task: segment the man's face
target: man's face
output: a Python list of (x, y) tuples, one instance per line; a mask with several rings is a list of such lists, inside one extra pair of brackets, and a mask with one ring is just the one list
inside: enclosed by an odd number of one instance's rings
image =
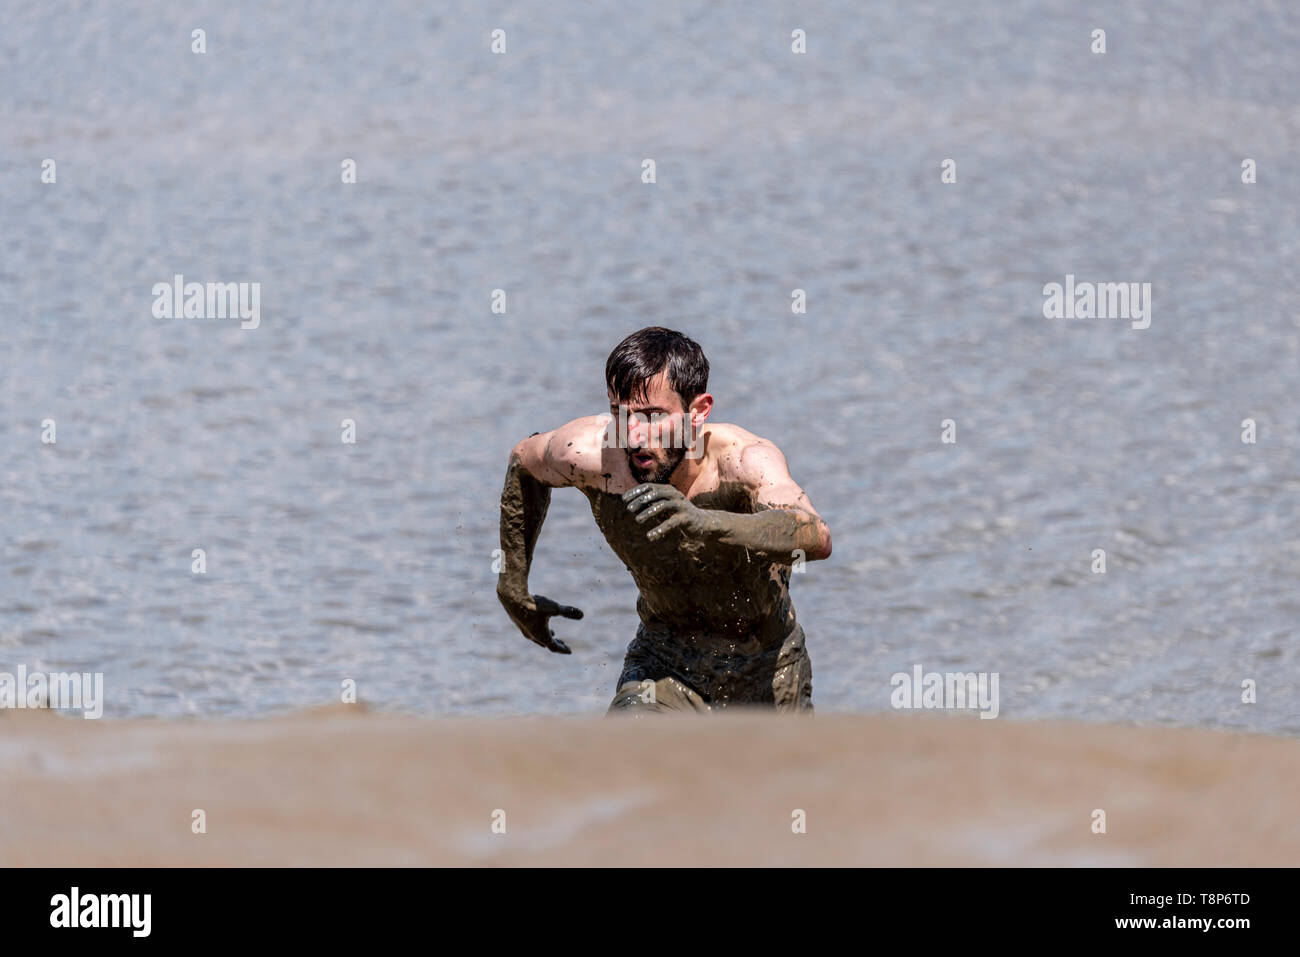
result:
[(627, 428), (627, 458), (630, 472), (637, 482), (666, 483), (685, 455), (690, 439), (690, 416), (683, 408), (680, 397), (667, 383), (667, 372), (663, 371), (648, 381), (645, 395), (621, 400), (609, 393), (610, 411), (618, 420), (621, 405), (626, 406)]

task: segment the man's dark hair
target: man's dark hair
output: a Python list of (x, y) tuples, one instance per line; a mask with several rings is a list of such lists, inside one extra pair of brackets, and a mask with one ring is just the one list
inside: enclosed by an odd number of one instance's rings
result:
[(605, 375), (609, 389), (620, 400), (645, 397), (648, 381), (667, 367), (667, 383), (679, 396), (685, 409), (695, 397), (707, 391), (709, 364), (700, 346), (682, 333), (656, 326), (642, 329), (630, 335), (617, 345), (607, 359)]

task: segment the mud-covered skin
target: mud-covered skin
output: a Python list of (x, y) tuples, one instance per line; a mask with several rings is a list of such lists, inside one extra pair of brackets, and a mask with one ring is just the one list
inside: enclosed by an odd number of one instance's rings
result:
[(523, 466), (518, 455), (511, 456), (501, 499), (500, 541), (505, 563), (498, 580), (498, 597), (510, 618), (530, 640), (556, 653), (570, 654), (570, 648), (555, 637), (548, 620), (555, 616), (580, 619), (584, 616), (580, 609), (559, 604), (545, 597), (530, 595), (527, 582), (534, 549), (551, 500), (551, 488), (536, 480)]
[[(670, 712), (707, 713), (713, 709), (701, 696), (675, 677), (668, 676), (656, 679), (652, 677), (639, 678), (631, 677), (622, 682), (608, 710), (608, 714), (619, 714), (630, 713), (635, 715), (648, 712), (666, 713)], [(625, 664), (624, 678), (630, 673)], [(663, 669), (658, 667), (658, 673), (663, 674)]]
[(798, 551), (806, 554), (818, 547), (818, 533), (815, 521), (810, 516), (795, 509), (767, 509), (758, 514), (737, 514), (734, 509), (702, 508), (670, 484), (641, 484), (622, 495), (638, 523), (646, 526), (648, 539), (655, 540), (678, 532), (685, 543), (699, 542), (743, 549), (752, 557), (771, 562), (789, 562)]
[(702, 711), (744, 705), (771, 706), (780, 712), (813, 713), (811, 698), (811, 665), (802, 628), (798, 626), (779, 647), (744, 655), (739, 644), (734, 652), (707, 653), (678, 642), (673, 635), (656, 637), (642, 626), (628, 648), (617, 693), (609, 709), (610, 713), (629, 711)]
[[(611, 711), (702, 711), (748, 704), (811, 713), (811, 667), (789, 595), (789, 574), (794, 560), (822, 561), (831, 554), (830, 530), (790, 474), (784, 456), (772, 443), (736, 425), (705, 423), (712, 396), (700, 394), (689, 404), (693, 453), (673, 460), (663, 427), (637, 417), (684, 406), (665, 384), (662, 371), (629, 409), (626, 444), (609, 434), (614, 413), (580, 417), (546, 433), (535, 433), (516, 445), (502, 498), (502, 545), (507, 569), (497, 590), (512, 619), (532, 641), (561, 654), (569, 651), (548, 626), (552, 615), (581, 616), (580, 612), (527, 593), (527, 573), (550, 488), (578, 487), (587, 497), (599, 529), (636, 581), (640, 624), (628, 652)], [(611, 409), (623, 410), (610, 393)]]
[[(639, 591), (637, 609), (641, 622), (635, 639), (630, 643), (612, 710), (700, 710), (746, 704), (775, 706), (778, 710), (811, 711), (811, 667), (789, 594), (790, 539), (756, 524), (757, 533), (738, 543), (725, 534), (695, 535), (690, 528), (677, 528), (655, 540), (621, 494), (583, 487), (599, 529), (633, 577)], [(688, 500), (698, 509), (717, 512), (718, 527), (735, 527), (726, 513), (753, 517), (756, 510), (749, 491), (741, 484), (727, 483)], [(775, 514), (775, 526), (793, 534), (798, 523), (795, 517)], [(647, 693), (647, 682), (657, 682), (654, 695)]]

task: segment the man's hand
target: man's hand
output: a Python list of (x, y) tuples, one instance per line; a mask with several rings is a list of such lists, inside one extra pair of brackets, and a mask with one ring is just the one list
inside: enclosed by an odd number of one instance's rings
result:
[(569, 647), (557, 638), (549, 626), (549, 618), (557, 616), (580, 620), (584, 613), (576, 607), (561, 605), (544, 596), (516, 595), (498, 589), (498, 596), (509, 616), (527, 638), (557, 654), (571, 654)]
[(805, 508), (766, 506), (757, 513), (737, 513), (699, 508), (674, 486), (666, 484), (644, 484), (624, 493), (623, 498), (639, 524), (652, 526), (646, 535), (649, 540), (658, 541), (671, 532), (681, 530), (687, 539), (702, 540), (723, 546), (743, 549), (750, 558), (788, 564), (800, 552), (810, 556), (825, 557), (829, 552), (828, 531), (824, 554), (822, 550), (822, 522), (816, 514)]
[(647, 533), (647, 538), (652, 541), (658, 541), (673, 530), (680, 529), (691, 537), (702, 537), (710, 534), (716, 529), (717, 517), (708, 510), (697, 507), (679, 490), (670, 484), (642, 484), (624, 493), (622, 497), (629, 511), (636, 515), (636, 521), (641, 524), (656, 523)]

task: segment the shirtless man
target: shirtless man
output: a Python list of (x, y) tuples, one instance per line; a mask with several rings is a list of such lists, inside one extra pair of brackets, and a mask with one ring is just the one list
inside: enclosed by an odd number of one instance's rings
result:
[(640, 625), (628, 651), (610, 711), (705, 711), (737, 704), (773, 705), (777, 711), (811, 712), (811, 665), (788, 591), (793, 561), (826, 559), (831, 553), (831, 532), (788, 471), (785, 458), (775, 445), (735, 425), (707, 423), (714, 399), (707, 391), (708, 362), (699, 346), (683, 334), (652, 326), (629, 336), (612, 351), (605, 366), (610, 413), (576, 419), (551, 432), (535, 433), (513, 448), (501, 502), (501, 547), (505, 556), (497, 594), (510, 617), (527, 638), (557, 654), (571, 653), (550, 627), (550, 617), (582, 618), (582, 611), (529, 592), (527, 578), (533, 551), (550, 502), (551, 488), (575, 486), (588, 497), (596, 523), (637, 584)]

